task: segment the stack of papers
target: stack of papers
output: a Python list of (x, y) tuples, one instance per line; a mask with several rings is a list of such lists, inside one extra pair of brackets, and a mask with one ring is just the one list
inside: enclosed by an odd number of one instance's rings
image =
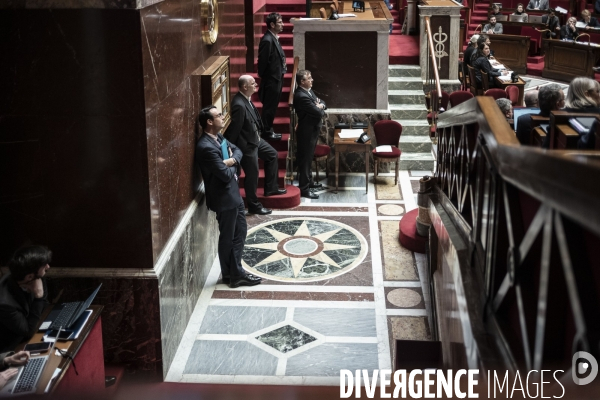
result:
[(506, 69), (506, 67), (502, 64), (498, 63), (492, 64), (491, 62), (492, 67), (496, 69)]
[(392, 146), (388, 145), (383, 145), (381, 146), (377, 146), (376, 148), (376, 152), (379, 153), (392, 152)]
[(500, 79), (502, 81), (511, 81), (512, 79), (510, 75), (502, 75), (497, 77), (499, 78), (497, 79)]
[(338, 14), (338, 17), (341, 18), (352, 17), (356, 17), (356, 15), (354, 14), (351, 13), (347, 14)]
[(363, 129), (342, 129), (339, 134), (340, 138), (342, 139), (346, 139), (359, 138), (364, 131)]

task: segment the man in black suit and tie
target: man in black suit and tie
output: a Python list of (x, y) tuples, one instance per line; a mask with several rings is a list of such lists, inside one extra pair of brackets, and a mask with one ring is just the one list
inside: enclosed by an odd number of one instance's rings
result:
[(259, 173), (258, 158), (262, 159), (264, 163), (265, 178), (264, 183), (264, 195), (269, 196), (285, 194), (287, 190), (278, 188), (277, 180), (278, 174), (278, 162), (277, 151), (269, 144), (260, 138), (260, 133), (263, 129), (263, 123), (251, 100), (251, 95), (257, 91), (255, 79), (249, 75), (242, 75), (238, 82), (239, 92), (233, 97), (231, 109), (231, 122), (224, 135), (226, 139), (238, 146), (243, 154), (241, 165), (245, 173), (244, 185), (249, 213), (264, 215), (273, 212), (269, 209), (265, 208), (258, 200), (256, 192), (258, 184)]
[(276, 13), (270, 13), (266, 19), (267, 31), (260, 40), (258, 52), (258, 74), (261, 79), (260, 83), (259, 98), (263, 104), (262, 115), (265, 130), (264, 134), (265, 139), (281, 139), (281, 134), (274, 133), (273, 128), (273, 123), (282, 91), (283, 77), (287, 70), (285, 54), (279, 42), (278, 34), (283, 31), (283, 22), (280, 14)]
[(27, 246), (17, 251), (9, 262), (9, 272), (0, 279), (0, 352), (13, 350), (16, 345), (33, 336), (37, 325), (40, 320), (42, 312), (46, 304), (47, 290), (44, 276), (49, 267), (52, 254), (50, 250), (42, 246)]
[(320, 197), (309, 190), (323, 187), (320, 183), (314, 183), (312, 180), (311, 166), (318, 137), (322, 124), (322, 119), (326, 105), (312, 91), (313, 79), (309, 70), (301, 70), (297, 72), (296, 79), (298, 86), (294, 95), (294, 108), (297, 115), (298, 123), (296, 132), (297, 140), (297, 152), (296, 157), (298, 166), (299, 186), (302, 197), (316, 199)]
[(198, 124), (203, 128), (203, 133), (197, 141), (195, 156), (195, 163), (200, 168), (205, 185), (206, 197), (206, 203), (209, 210), (215, 211), (219, 227), (218, 253), (220, 262), (223, 283), (228, 284), (232, 288), (243, 286), (252, 286), (260, 283), (262, 279), (244, 271), (241, 264), (242, 256), (247, 230), (244, 205), (239, 192), (238, 180), (239, 164), (242, 158), (242, 153), (238, 147), (228, 142), (229, 158), (224, 158), (222, 147), (224, 138), (220, 133), (224, 124), (222, 114), (213, 106), (209, 106), (201, 110), (198, 119)]

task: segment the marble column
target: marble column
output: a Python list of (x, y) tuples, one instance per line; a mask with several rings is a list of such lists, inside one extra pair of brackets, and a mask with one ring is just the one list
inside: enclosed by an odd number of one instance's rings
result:
[(406, 34), (416, 34), (417, 22), (416, 24), (417, 18), (417, 0), (407, 0), (407, 10), (406, 12), (408, 17), (407, 20), (407, 29)]

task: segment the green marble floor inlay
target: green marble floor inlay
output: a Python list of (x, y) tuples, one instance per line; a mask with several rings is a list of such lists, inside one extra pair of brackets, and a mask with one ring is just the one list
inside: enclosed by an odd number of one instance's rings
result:
[(287, 325), (259, 336), (256, 339), (266, 344), (283, 353), (286, 353), (316, 340), (316, 338), (289, 325)]

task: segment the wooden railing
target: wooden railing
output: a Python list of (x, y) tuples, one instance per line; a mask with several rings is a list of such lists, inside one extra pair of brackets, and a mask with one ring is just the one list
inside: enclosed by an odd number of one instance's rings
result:
[[(470, 100), (442, 114), (437, 121), (438, 152), (434, 191), (430, 198), (430, 210), (433, 227), (430, 232), (430, 279), (435, 297), (432, 302), (444, 348), (445, 360), (461, 360), (470, 366), (504, 370), (561, 369), (570, 374), (571, 358), (576, 351), (588, 351), (598, 359), (600, 336), (600, 211), (597, 206), (600, 192), (596, 177), (600, 176), (600, 151), (544, 150), (519, 144), (514, 133), (491, 97), (482, 96)], [(465, 347), (455, 345), (461, 341)]]
[[(429, 15), (424, 17), (427, 40), (427, 48), (428, 60), (426, 67), (426, 78), (424, 88), (426, 96), (430, 99), (429, 104), (430, 109), (428, 110), (432, 116), (432, 124), (435, 126), (439, 112), (442, 97), (441, 96), (441, 88), (438, 70), (438, 66), (435, 55), (435, 46), (434, 48)], [(437, 90), (437, 96), (432, 96), (432, 91)]]
[(290, 135), (288, 143), (288, 147), (286, 179), (290, 181), (290, 184), (293, 184), (294, 165), (295, 155), (295, 145), (296, 141), (295, 132), (295, 128), (297, 123), (296, 116), (293, 105), (294, 101), (294, 96), (296, 88), (296, 75), (298, 71), (299, 56), (294, 57), (294, 61), (290, 86), (290, 92), (288, 100), (288, 105), (290, 113)]

